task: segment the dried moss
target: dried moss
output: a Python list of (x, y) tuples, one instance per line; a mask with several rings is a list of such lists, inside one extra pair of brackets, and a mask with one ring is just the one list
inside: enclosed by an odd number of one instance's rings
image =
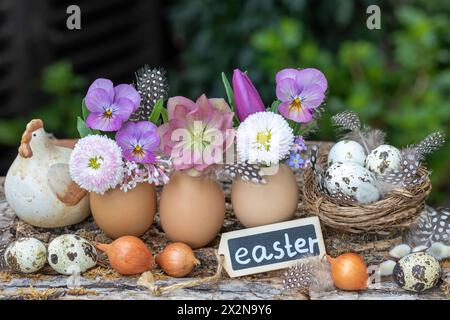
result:
[(83, 287), (79, 287), (81, 288), (74, 288), (66, 290), (65, 292), (67, 295), (78, 296), (91, 295), (95, 295), (95, 296), (99, 295), (98, 291), (92, 290), (87, 289)]
[(450, 299), (450, 284), (447, 282), (443, 281), (440, 287), (442, 291), (445, 295), (447, 299)]
[(0, 281), (2, 282), (6, 282), (6, 283), (11, 281), (14, 278), (12, 273), (2, 271), (1, 273), (0, 271)]
[(107, 268), (99, 266), (94, 268), (93, 268), (83, 274), (83, 277), (93, 280), (97, 279), (95, 278), (100, 278), (104, 280), (115, 280), (121, 278), (122, 276), (114, 270), (110, 268)]
[(9, 282), (13, 279), (28, 278), (36, 281), (41, 280), (48, 280), (49, 276), (44, 274), (38, 273), (31, 273), (27, 274), (23, 273), (14, 273), (3, 271), (1, 272), (0, 273), (0, 281), (3, 282)]
[(36, 281), (41, 280), (48, 280), (50, 277), (51, 276), (39, 273), (33, 273), (29, 274), (15, 274), (14, 277), (19, 278), (28, 278)]
[(59, 289), (52, 288), (48, 288), (41, 290), (34, 288), (31, 284), (30, 287), (26, 288), (22, 288), (15, 290), (14, 294), (13, 295), (17, 297), (20, 297), (26, 300), (50, 300), (48, 299), (56, 298), (63, 294), (63, 290)]

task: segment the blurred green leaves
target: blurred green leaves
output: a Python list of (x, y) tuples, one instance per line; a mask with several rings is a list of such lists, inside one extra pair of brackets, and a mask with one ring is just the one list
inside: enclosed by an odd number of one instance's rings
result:
[[(449, 61), (442, 58), (449, 55), (448, 34), (450, 27), (450, 20), (441, 16), (434, 17), (416, 8), (406, 6), (398, 9), (394, 15), (398, 17), (399, 26), (393, 33), (385, 38), (387, 48), (376, 42), (367, 40), (343, 41), (334, 53), (326, 48), (319, 48), (313, 36), (301, 35), (304, 28), (300, 21), (282, 17), (279, 24), (262, 30), (253, 37), (252, 45), (261, 53), (258, 64), (266, 70), (266, 77), (271, 77), (277, 70), (286, 66), (296, 66), (300, 67), (315, 66), (323, 70), (330, 82), (329, 101), (327, 105), (328, 113), (334, 113), (347, 109), (351, 109), (359, 113), (364, 121), (387, 131), (389, 142), (398, 146), (404, 146), (418, 142), (433, 131), (444, 130), (450, 136)], [(449, 173), (450, 145), (448, 145), (430, 159), (431, 168), (439, 173), (432, 176), (435, 186), (449, 186)], [(321, 128), (329, 129), (319, 131), (319, 139), (333, 139), (328, 119), (323, 119)], [(296, 46), (292, 46), (290, 39), (304, 39)], [(445, 196), (436, 192), (433, 195), (438, 198)], [(447, 28), (442, 27), (446, 22)]]
[(73, 70), (72, 64), (66, 61), (60, 61), (49, 66), (43, 70), (41, 80), (42, 90), (46, 93), (50, 95), (60, 96), (61, 97), (65, 96), (66, 97), (77, 91), (82, 90), (86, 84), (86, 82), (84, 78), (75, 74)]
[(72, 138), (78, 136), (77, 127), (77, 117), (80, 112), (80, 105), (83, 98), (83, 93), (86, 83), (84, 78), (75, 74), (71, 64), (66, 61), (61, 61), (48, 66), (43, 70), (38, 89), (45, 93), (47, 103), (34, 110), (29, 114), (14, 119), (0, 120), (0, 144), (9, 145), (16, 145), (20, 142), (20, 138), (28, 121), (33, 118), (39, 118), (44, 120), (45, 128), (47, 132), (51, 132), (61, 137)]

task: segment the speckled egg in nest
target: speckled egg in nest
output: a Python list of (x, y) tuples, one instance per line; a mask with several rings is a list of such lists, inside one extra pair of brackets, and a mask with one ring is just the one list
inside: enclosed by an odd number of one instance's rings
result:
[(370, 153), (367, 157), (365, 161), (365, 167), (375, 174), (383, 174), (391, 172), (395, 170), (399, 170), (401, 166), (401, 155), (400, 151), (396, 148), (390, 145), (380, 145)]
[(348, 162), (344, 163), (336, 163), (332, 165), (327, 169), (324, 180), (327, 190), (331, 193), (341, 192), (346, 195), (354, 197), (359, 200), (360, 198), (363, 199), (362, 203), (367, 203), (377, 201), (380, 196), (379, 192), (373, 184), (375, 180), (375, 176), (370, 171), (356, 163), (352, 162)]
[(441, 268), (439, 262), (432, 256), (424, 252), (417, 252), (408, 255), (399, 260), (395, 266), (393, 272), (393, 279), (403, 289), (415, 292), (421, 292), (435, 286), (439, 281), (441, 274)]

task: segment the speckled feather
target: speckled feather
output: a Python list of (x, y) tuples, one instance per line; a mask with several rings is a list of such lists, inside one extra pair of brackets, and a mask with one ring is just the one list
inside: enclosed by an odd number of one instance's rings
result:
[(299, 263), (289, 268), (284, 274), (283, 285), (284, 290), (296, 289), (303, 290), (308, 290), (314, 280), (314, 270), (310, 264), (306, 263)]
[(407, 231), (404, 236), (404, 241), (412, 247), (415, 247), (423, 245), (429, 247), (435, 242), (442, 242), (445, 244), (450, 245), (450, 209), (446, 208), (441, 208), (435, 209), (427, 205), (426, 205), (421, 214), (414, 224)]
[(241, 163), (226, 164), (223, 169), (222, 175), (232, 180), (239, 176), (240, 176), (242, 180), (260, 184), (265, 184), (266, 180), (261, 176), (261, 170), (259, 166), (255, 164), (249, 164), (246, 162)]
[(386, 183), (391, 184), (395, 186), (406, 187), (412, 187), (423, 182), (426, 177), (419, 177), (417, 173), (420, 166), (420, 156), (414, 148), (408, 148), (401, 151), (401, 165), (400, 169), (392, 171), (388, 173), (378, 176), (378, 180), (382, 181)]
[(352, 140), (357, 142), (361, 144), (365, 149), (367, 154), (371, 151), (384, 143), (386, 134), (381, 130), (377, 129), (373, 129), (368, 126), (363, 126), (358, 116), (355, 112), (351, 111), (345, 111), (340, 113), (339, 113), (332, 117), (332, 121), (333, 125), (337, 127), (342, 131), (350, 131), (342, 136), (342, 139), (347, 140)]
[(400, 169), (378, 177), (379, 180), (396, 186), (409, 187), (422, 183), (426, 177), (420, 177), (417, 175), (421, 162), (427, 154), (431, 153), (441, 147), (445, 142), (444, 134), (441, 132), (436, 132), (429, 135), (421, 142), (415, 146), (403, 149), (401, 152), (402, 159)]
[(441, 147), (445, 144), (445, 135), (441, 132), (434, 132), (426, 137), (426, 138), (414, 147), (414, 148), (418, 154), (422, 157), (433, 152)]
[(151, 113), (156, 102), (161, 99), (165, 100), (168, 96), (168, 82), (166, 76), (166, 71), (162, 68), (151, 68), (147, 65), (146, 65), (137, 71), (135, 75), (136, 79), (135, 87), (141, 97), (141, 107), (132, 115), (131, 119), (137, 121), (143, 121), (147, 120)]
[(319, 259), (315, 258), (311, 259), (307, 258), (305, 260), (297, 263), (292, 266), (284, 273), (283, 286), (283, 290), (287, 291), (292, 290), (298, 290), (306, 292), (310, 290), (323, 291), (329, 290), (333, 288), (333, 283), (331, 277), (329, 265), (320, 261)]
[(360, 120), (358, 116), (355, 112), (351, 111), (347, 111), (339, 113), (332, 117), (332, 121), (333, 125), (345, 130), (357, 131), (361, 129), (361, 124)]
[(369, 127), (365, 126), (361, 130), (355, 131), (351, 131), (344, 135), (342, 139), (355, 141), (368, 147), (366, 148), (370, 151), (374, 150), (385, 142), (386, 133), (381, 130), (377, 129), (373, 129)]

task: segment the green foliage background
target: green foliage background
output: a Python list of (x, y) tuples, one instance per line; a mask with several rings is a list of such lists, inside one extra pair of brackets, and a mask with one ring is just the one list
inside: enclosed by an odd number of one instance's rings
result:
[[(335, 113), (349, 109), (356, 111), (367, 124), (386, 130), (390, 143), (400, 147), (417, 142), (433, 131), (443, 130), (450, 138), (450, 0), (388, 0), (384, 1), (362, 0), (226, 0), (174, 0), (168, 6), (169, 22), (171, 33), (170, 41), (175, 51), (175, 60), (169, 63), (170, 95), (184, 95), (193, 99), (203, 94), (226, 97), (220, 76), (223, 70), (230, 78), (233, 68), (246, 69), (268, 106), (275, 97), (274, 73), (285, 67), (317, 67), (328, 77), (329, 87), (325, 113), (320, 122), (320, 130), (308, 139), (336, 140), (329, 118)], [(70, 63), (62, 61), (50, 66), (45, 70), (39, 83), (40, 89), (49, 96), (48, 104), (36, 109), (32, 116), (44, 117), (48, 131), (71, 137), (77, 136), (76, 119), (80, 112), (80, 104), (89, 83), (74, 73)], [(450, 204), (450, 142), (445, 147), (427, 160), (433, 172), (432, 202)], [(30, 114), (18, 119), (0, 120), (0, 144), (16, 145)], [(366, 26), (366, 8), (375, 3), (381, 8), (381, 30), (368, 30)]]
[(77, 117), (81, 111), (81, 102), (84, 97), (84, 92), (88, 83), (83, 77), (75, 74), (71, 63), (67, 61), (59, 61), (45, 68), (41, 76), (39, 83), (39, 90), (45, 94), (48, 98), (47, 103), (34, 110), (31, 114), (25, 114), (17, 118), (11, 119), (0, 119), (0, 144), (13, 146), (17, 145), (26, 125), (30, 119), (37, 118), (45, 119), (45, 127), (46, 131), (72, 138), (78, 136), (77, 125)]
[[(279, 69), (287, 67), (315, 67), (321, 69), (329, 79), (329, 89), (325, 114), (320, 123), (320, 131), (309, 139), (336, 140), (329, 117), (338, 112), (349, 109), (356, 111), (367, 124), (386, 130), (390, 143), (400, 147), (417, 142), (433, 131), (442, 130), (450, 137), (450, 2), (434, 0), (404, 1), (343, 0), (339, 1), (273, 0), (227, 1), (203, 0), (179, 0), (169, 11), (175, 42), (181, 49), (180, 63), (176, 71), (171, 73), (172, 93), (181, 94), (194, 98), (205, 92), (210, 95), (225, 96), (220, 79), (220, 71), (226, 71), (229, 77), (234, 68), (246, 69), (268, 106), (275, 97), (274, 75)], [(434, 184), (433, 200), (440, 203), (449, 198), (450, 174), (450, 142), (445, 147), (427, 160), (433, 171), (432, 179)], [(381, 30), (369, 30), (366, 26), (366, 9), (372, 3), (381, 7)]]

